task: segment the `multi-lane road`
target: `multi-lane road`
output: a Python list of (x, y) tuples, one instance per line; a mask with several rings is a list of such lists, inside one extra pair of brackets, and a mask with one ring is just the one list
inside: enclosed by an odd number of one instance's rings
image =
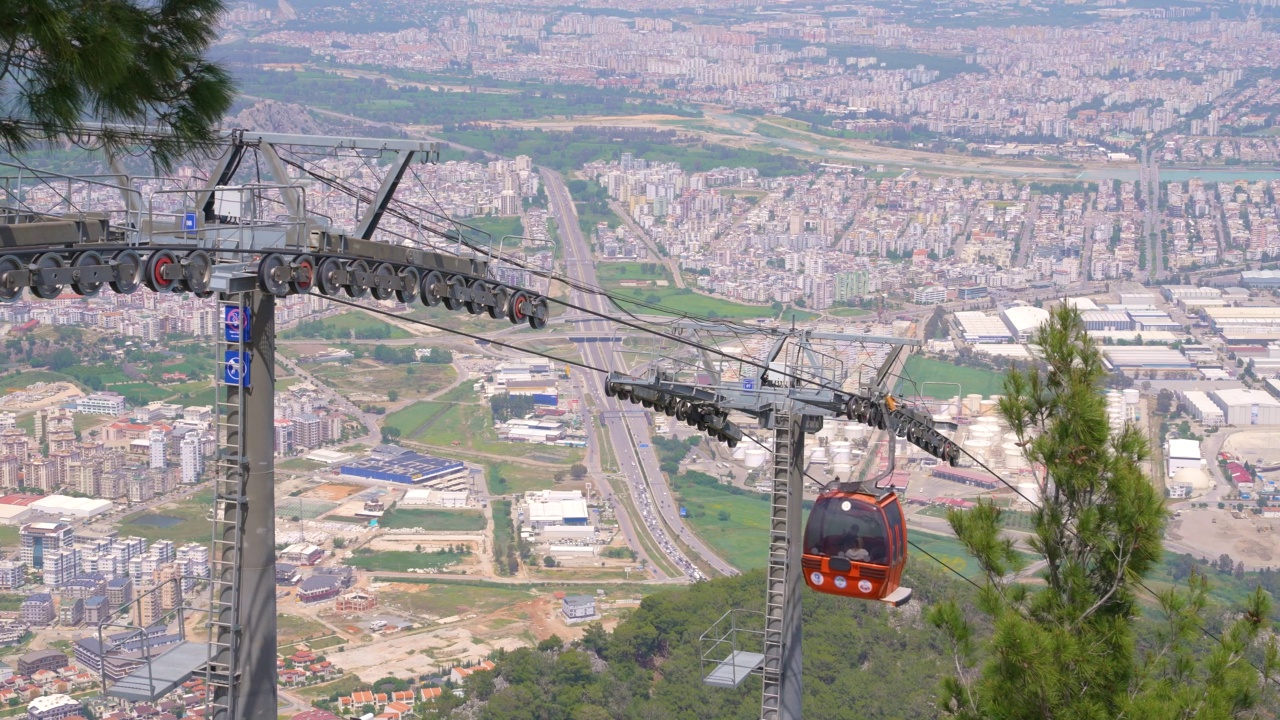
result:
[[(737, 575), (738, 571), (715, 553), (683, 523), (679, 515), (679, 508), (660, 470), (657, 456), (650, 443), (650, 434), (647, 416), (634, 405), (626, 405), (604, 395), (604, 377), (598, 373), (584, 373), (584, 392), (593, 396), (631, 497), (646, 528), (660, 550), (688, 577), (697, 581), (706, 576), (685, 554), (677, 542), (690, 549), (709, 567), (724, 575)], [(579, 227), (571, 198), (559, 173), (542, 167), (541, 173), (564, 246), (566, 275), (581, 284), (596, 285), (595, 260)], [(578, 324), (582, 336), (612, 337), (607, 322), (586, 314), (571, 315), (565, 319)], [(570, 293), (570, 303), (594, 312), (607, 313), (611, 310), (605, 297), (574, 289)], [(580, 345), (584, 362), (596, 368), (609, 368), (606, 343), (583, 341)], [(618, 513), (626, 512), (623, 507), (616, 507)]]

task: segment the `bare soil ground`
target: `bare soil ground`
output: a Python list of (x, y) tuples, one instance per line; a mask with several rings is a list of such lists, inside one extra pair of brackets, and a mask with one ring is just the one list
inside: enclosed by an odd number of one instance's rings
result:
[(314, 488), (306, 493), (304, 493), (304, 497), (313, 497), (330, 501), (341, 501), (365, 489), (363, 486), (340, 483), (327, 483)]

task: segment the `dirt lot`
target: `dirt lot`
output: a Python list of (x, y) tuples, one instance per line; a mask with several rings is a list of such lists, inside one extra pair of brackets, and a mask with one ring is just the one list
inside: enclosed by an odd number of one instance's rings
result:
[(1273, 465), (1280, 461), (1280, 445), (1277, 441), (1278, 433), (1274, 430), (1251, 430), (1235, 432), (1223, 443), (1223, 450), (1242, 457), (1245, 461), (1258, 465)]
[(1235, 519), (1229, 511), (1211, 507), (1206, 509), (1184, 510), (1182, 517), (1171, 519), (1166, 532), (1167, 545), (1175, 552), (1187, 552), (1213, 558), (1225, 553), (1252, 570), (1280, 565), (1280, 520), (1265, 519), (1247, 512), (1243, 514), (1243, 519)]
[(303, 495), (306, 497), (312, 497), (329, 501), (341, 501), (355, 494), (360, 492), (366, 488), (362, 486), (342, 483), (327, 483), (312, 489)]

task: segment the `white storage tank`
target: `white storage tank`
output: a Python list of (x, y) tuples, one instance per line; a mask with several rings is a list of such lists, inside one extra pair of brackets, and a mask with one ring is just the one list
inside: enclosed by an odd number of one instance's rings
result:
[(810, 462), (814, 464), (827, 464), (828, 460), (827, 450), (823, 447), (817, 447), (812, 453), (809, 458)]
[(1003, 444), (1004, 464), (1008, 469), (1017, 470), (1025, 469), (1028, 465), (1023, 454), (1023, 449), (1019, 447), (1016, 443), (1008, 442)]
[(851, 453), (852, 449), (850, 443), (846, 441), (835, 441), (830, 444), (831, 460), (832, 464), (847, 464), (851, 462)]
[(963, 402), (965, 411), (971, 415), (978, 414), (981, 410), (983, 398), (981, 394), (972, 393), (967, 395), (966, 395)]
[(1140, 401), (1140, 393), (1138, 389), (1132, 388), (1123, 390), (1122, 394), (1125, 405), (1137, 405)]
[(764, 465), (769, 455), (768, 451), (758, 445), (753, 444), (746, 448), (744, 455), (744, 465), (749, 468), (756, 468)]
[(1021, 502), (1028, 502), (1032, 505), (1039, 505), (1040, 501), (1040, 493), (1038, 484), (1030, 482), (1018, 483), (1018, 490), (1022, 497)]

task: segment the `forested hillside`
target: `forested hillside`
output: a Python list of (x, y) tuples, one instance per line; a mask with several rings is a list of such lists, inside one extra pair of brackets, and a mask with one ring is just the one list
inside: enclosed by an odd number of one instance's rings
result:
[[(758, 570), (735, 578), (720, 579), (646, 597), (640, 608), (611, 634), (593, 627), (576, 649), (521, 649), (504, 656), (493, 673), (476, 673), (466, 684), (471, 701), (457, 711), (444, 707), (426, 717), (476, 717), (486, 720), (593, 720), (655, 718), (675, 720), (746, 719), (759, 718), (760, 680), (752, 676), (736, 691), (703, 685), (697, 639), (729, 608), (763, 609), (764, 574)], [(935, 690), (951, 661), (941, 633), (924, 621), (921, 613), (930, 599), (965, 588), (918, 562), (908, 570), (921, 601), (895, 611), (881, 605), (804, 592), (804, 718), (816, 720), (863, 720), (937, 717)]]

